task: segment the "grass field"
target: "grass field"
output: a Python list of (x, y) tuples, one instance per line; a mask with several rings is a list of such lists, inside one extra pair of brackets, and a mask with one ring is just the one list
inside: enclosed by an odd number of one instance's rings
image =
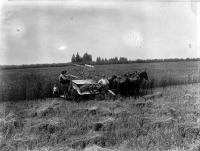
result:
[(87, 151), (94, 151), (98, 148), (102, 151), (177, 151), (188, 151), (198, 151), (200, 148), (200, 89), (200, 84), (191, 84), (189, 85), (174, 86), (163, 88), (158, 88), (154, 89), (154, 93), (159, 92), (163, 95), (152, 97), (141, 97), (135, 100), (134, 98), (119, 98), (115, 101), (111, 100), (100, 101), (96, 100), (89, 100), (85, 102), (76, 103), (56, 98), (52, 99), (35, 100), (16, 102), (5, 102), (0, 103), (0, 151), (26, 151), (30, 150), (35, 151), (78, 151), (82, 150)]
[(96, 65), (94, 69), (86, 69), (79, 67), (74, 66), (58, 67), (38, 68), (34, 68), (3, 70), (0, 71), (0, 100), (5, 101), (29, 100), (41, 98), (48, 98), (52, 96), (52, 87), (54, 83), (58, 83), (58, 77), (61, 70), (66, 70), (70, 73), (78, 76), (82, 79), (83, 78), (92, 78), (97, 80), (104, 74), (110, 76), (114, 74), (118, 75), (122, 75), (128, 72), (141, 71), (146, 69), (150, 79), (151, 87), (165, 87), (170, 85), (174, 85), (194, 83), (200, 82), (199, 69), (200, 65), (200, 61), (181, 61), (179, 62), (171, 62), (149, 63), (142, 63), (124, 64), (102, 65)]
[[(83, 72), (83, 69), (73, 66), (24, 69), (0, 70), (1, 83), (0, 88), (0, 151), (6, 151), (66, 151), (70, 150), (77, 151), (81, 150), (88, 151), (102, 150), (107, 151), (168, 151), (189, 150), (196, 151), (200, 149), (200, 83), (199, 68), (200, 62), (196, 61), (194, 62), (144, 63), (105, 65), (98, 65), (92, 70), (84, 69), (88, 71)], [(58, 76), (60, 72), (65, 69), (70, 73), (78, 76), (81, 78), (91, 78), (98, 80), (103, 73), (109, 76), (113, 74), (122, 75), (128, 72), (141, 71), (146, 68), (151, 82), (153, 82), (154, 89), (152, 93), (157, 95), (153, 95), (149, 94), (139, 98), (128, 97), (126, 98), (120, 97), (115, 100), (99, 100), (95, 99), (76, 103), (57, 98), (51, 98), (52, 85), (58, 82)]]

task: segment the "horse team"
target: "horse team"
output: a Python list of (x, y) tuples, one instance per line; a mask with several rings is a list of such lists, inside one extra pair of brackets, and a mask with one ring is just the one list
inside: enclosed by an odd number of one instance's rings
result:
[[(143, 81), (148, 81), (148, 76), (146, 70), (145, 71), (139, 72), (129, 73), (125, 74), (122, 76), (113, 75), (107, 79), (106, 79), (104, 74), (102, 78), (103, 79), (100, 79), (98, 83), (100, 86), (100, 90), (103, 92), (110, 90), (116, 94), (116, 95), (127, 96), (138, 96), (140, 93), (140, 91), (142, 84)], [(62, 71), (59, 77), (59, 81), (64, 88), (65, 85), (65, 88), (67, 91), (70, 83), (70, 79), (73, 78), (77, 79), (79, 77), (74, 76), (70, 74), (66, 74), (66, 71)], [(53, 90), (53, 95), (55, 95), (54, 93), (58, 91), (57, 87), (58, 86), (54, 85)], [(83, 86), (87, 88), (90, 89), (90, 87), (86, 86)], [(83, 87), (82, 85), (81, 89)]]
[(140, 94), (140, 91), (141, 85), (144, 80), (147, 81), (148, 81), (148, 76), (146, 71), (144, 71), (140, 72), (140, 73), (136, 71), (137, 72), (132, 73), (128, 73), (123, 75), (124, 76), (119, 76), (113, 75), (112, 77), (108, 78), (109, 84), (109, 89), (113, 91), (115, 94), (119, 94), (123, 96), (129, 96), (131, 95), (136, 96)]

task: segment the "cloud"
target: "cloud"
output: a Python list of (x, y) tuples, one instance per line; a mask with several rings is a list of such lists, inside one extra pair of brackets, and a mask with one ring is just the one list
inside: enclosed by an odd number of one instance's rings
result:
[[(122, 0), (119, 2), (110, 1), (108, 5), (107, 1), (101, 2), (93, 2), (89, 0), (91, 2), (63, 2), (48, 4), (46, 0), (43, 4), (31, 5), (29, 2), (25, 5), (21, 3), (13, 4), (7, 4), (0, 15), (0, 20), (3, 22), (1, 30), (4, 33), (0, 35), (1, 40), (4, 45), (4, 61), (0, 60), (0, 64), (19, 64), (30, 63), (63, 62), (71, 59), (72, 54), (78, 52), (82, 54), (87, 51), (88, 53), (92, 54), (94, 58), (98, 56), (105, 57), (122, 56), (130, 58), (128, 59), (145, 58), (178, 57), (191, 57), (196, 56), (197, 52), (196, 46), (199, 38), (199, 19), (197, 24), (197, 17), (191, 10), (190, 3), (174, 3), (167, 2), (163, 3), (141, 2), (126, 2)], [(193, 44), (189, 50), (188, 43)], [(2, 52), (2, 45), (0, 46)]]
[(137, 31), (133, 30), (128, 30), (123, 36), (123, 41), (125, 45), (133, 47), (141, 47), (143, 42), (143, 39), (141, 33)]
[(68, 48), (64, 45), (61, 46), (57, 49), (61, 51), (62, 51), (67, 49)]

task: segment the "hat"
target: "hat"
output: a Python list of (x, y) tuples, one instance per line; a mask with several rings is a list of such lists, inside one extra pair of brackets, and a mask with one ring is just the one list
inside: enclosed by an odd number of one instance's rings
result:
[(61, 71), (61, 74), (66, 74), (67, 72), (68, 71), (65, 70)]

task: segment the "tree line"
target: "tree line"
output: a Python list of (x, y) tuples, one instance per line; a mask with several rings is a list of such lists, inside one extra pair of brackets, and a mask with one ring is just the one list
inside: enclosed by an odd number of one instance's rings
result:
[(118, 58), (119, 57), (108, 58), (110, 59), (98, 57), (97, 58), (95, 62), (97, 64), (115, 64), (128, 63), (129, 62), (127, 58), (126, 57), (122, 57)]
[(122, 57), (118, 58), (119, 57), (107, 58), (109, 59), (105, 58), (97, 57), (95, 62), (94, 60), (93, 62), (92, 57), (92, 55), (87, 53), (87, 52), (82, 55), (84, 56), (80, 56), (78, 52), (77, 51), (76, 55), (74, 54), (72, 55), (71, 60), (72, 63), (84, 63), (99, 64), (112, 64), (123, 63), (127, 63), (129, 62), (127, 58), (126, 57)]
[(148, 63), (165, 62), (170, 62), (187, 61), (200, 61), (200, 58), (175, 58), (159, 59), (143, 59), (129, 60), (125, 57), (115, 57), (109, 58), (97, 57), (95, 61), (93, 61), (92, 56), (92, 55), (87, 53), (87, 52), (83, 54), (82, 58), (77, 51), (76, 55), (74, 54), (72, 55), (71, 62), (74, 63), (82, 63), (99, 64), (117, 64), (134, 63)]
[(82, 58), (77, 51), (77, 54), (76, 55), (74, 54), (72, 55), (71, 62), (74, 63), (91, 63), (92, 61), (92, 55), (88, 54), (87, 52), (83, 54)]
[(200, 58), (176, 58), (158, 59), (143, 59), (129, 60), (125, 57), (117, 57), (109, 58), (97, 57), (96, 60), (93, 60), (92, 55), (88, 53), (87, 52), (82, 55), (84, 56), (80, 56), (78, 52), (77, 53), (72, 55), (71, 60), (71, 62), (63, 63), (42, 64), (33, 64), (15, 65), (0, 65), (0, 70), (13, 69), (17, 69), (32, 68), (36, 68), (55, 67), (70, 66), (72, 62), (73, 63), (77, 63), (79, 64), (86, 63), (94, 65), (96, 64), (100, 65), (107, 64), (120, 64), (137, 63), (148, 63), (165, 62), (171, 62), (188, 61), (200, 61)]

